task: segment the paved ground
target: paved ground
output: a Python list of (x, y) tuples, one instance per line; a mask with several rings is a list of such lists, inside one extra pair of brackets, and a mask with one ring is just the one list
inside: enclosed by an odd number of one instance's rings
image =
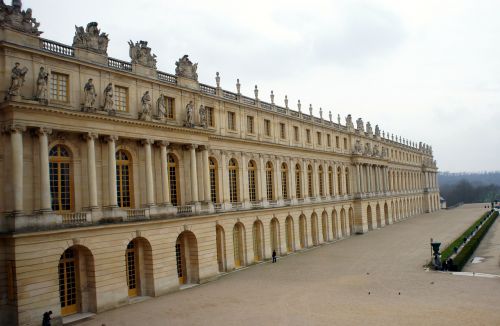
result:
[(439, 272), (426, 272), (422, 266), (430, 259), (429, 238), (450, 242), (478, 218), (485, 209), (480, 205), (467, 205), (456, 209), (418, 216), (375, 231), (280, 259), (277, 264), (266, 263), (224, 276), (218, 281), (100, 314), (83, 325), (183, 325), (422, 325), (500, 325), (500, 279), (458, 276)]
[(495, 222), (489, 230), (474, 253), (473, 257), (476, 257), (476, 261), (481, 259), (477, 258), (484, 258), (478, 263), (473, 263), (469, 262), (462, 271), (500, 275), (500, 218), (497, 218)]

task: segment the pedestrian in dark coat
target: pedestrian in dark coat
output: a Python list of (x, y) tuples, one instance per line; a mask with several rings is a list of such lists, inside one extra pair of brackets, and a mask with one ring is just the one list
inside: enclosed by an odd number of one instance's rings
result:
[(274, 264), (277, 260), (276, 259), (276, 252), (277, 251), (273, 250), (272, 257), (272, 261)]
[(50, 323), (52, 311), (48, 311), (43, 314), (43, 317), (42, 326), (51, 326), (51, 321)]

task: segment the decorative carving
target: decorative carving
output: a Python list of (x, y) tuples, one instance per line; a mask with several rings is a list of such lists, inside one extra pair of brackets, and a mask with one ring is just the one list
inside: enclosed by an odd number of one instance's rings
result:
[(25, 33), (33, 34), (38, 36), (43, 33), (37, 29), (40, 25), (35, 18), (32, 17), (32, 11), (29, 7), (26, 11), (21, 10), (22, 4), (20, 0), (13, 1), (11, 6), (5, 5), (3, 1), (0, 2), (0, 26), (6, 26)]
[(374, 145), (373, 152), (373, 156), (380, 156), (379, 146), (378, 145)]
[[(352, 123), (352, 118), (351, 114), (348, 114), (345, 120), (346, 120), (346, 126), (348, 129), (349, 130), (353, 130), (354, 128), (353, 121)], [(340, 123), (339, 124), (340, 126)]]
[(274, 96), (275, 98), (273, 91), (271, 90), (270, 98), (271, 100), (271, 104), (274, 105), (275, 104), (274, 101)]
[(299, 114), (301, 114), (301, 103), (299, 98), (297, 105)]
[(364, 132), (364, 126), (362, 118), (358, 118), (356, 121), (357, 127), (357, 131)]
[(237, 91), (237, 93), (238, 95), (242, 93), (240, 93), (241, 85), (239, 79), (237, 79), (236, 87)]
[(354, 149), (354, 153), (357, 154), (362, 154), (362, 149), (363, 151), (362, 146), (360, 140), (358, 139), (355, 144)]
[(384, 147), (382, 147), (382, 155), (381, 153), (382, 158), (386, 158), (388, 155), (387, 149)]
[(321, 107), (320, 106), (319, 112), (321, 120), (322, 118), (323, 120), (323, 111)]
[(104, 96), (104, 103), (103, 107), (104, 111), (106, 111), (111, 114), (115, 114), (114, 104), (113, 91), (113, 87), (112, 83), (109, 83), (105, 89), (103, 94)]
[(372, 154), (371, 144), (370, 143), (366, 143), (365, 146), (364, 154), (368, 156), (371, 156)]
[(190, 60), (189, 61), (188, 55), (185, 55), (181, 58), (175, 63), (176, 67), (175, 72), (177, 76), (179, 76), (195, 80), (197, 81), (198, 79), (197, 69), (198, 63), (193, 64)]
[(200, 122), (200, 126), (203, 128), (207, 128), (207, 123), (206, 108), (202, 105), (200, 105), (199, 112)]
[(194, 127), (194, 106), (193, 101), (190, 101), (186, 106), (186, 119), (184, 125), (185, 127), (192, 128)]
[(163, 121), (164, 120), (167, 113), (166, 110), (166, 105), (165, 96), (162, 94), (161, 93), (156, 102), (156, 107), (157, 111), (156, 114), (157, 118)]
[(375, 128), (375, 136), (380, 137), (381, 133), (380, 129), (378, 125), (376, 125)]
[(37, 80), (37, 88), (36, 92), (35, 99), (36, 100), (43, 104), (48, 104), (48, 79), (49, 73), (45, 72), (44, 67), (40, 67), (40, 68)]
[(129, 51), (129, 55), (133, 64), (139, 64), (151, 68), (156, 69), (156, 55), (151, 53), (151, 48), (147, 46), (149, 42), (145, 41), (136, 42), (135, 45), (131, 39), (128, 43), (130, 47)]
[(309, 111), (311, 118), (313, 115), (312, 113), (313, 109), (312, 105), (311, 103), (309, 107)]
[(216, 77), (215, 77), (217, 88), (220, 88), (220, 77), (219, 72), (216, 72)]
[(16, 61), (15, 65), (11, 71), (11, 83), (9, 88), (8, 91), (6, 99), (19, 98), (21, 97), (21, 90), (24, 84), (25, 78), (26, 75), (28, 71), (27, 67), (20, 68), (20, 63)]
[(288, 99), (286, 94), (285, 97), (284, 101), (285, 105), (285, 108), (288, 109), (289, 108), (288, 105)]
[(257, 85), (256, 84), (254, 90), (255, 100), (258, 100), (258, 93), (259, 93)]
[(145, 121), (151, 121), (152, 106), (151, 103), (151, 96), (149, 95), (149, 91), (146, 91), (143, 95), (141, 99), (141, 102), (142, 110), (139, 115), (139, 119)]
[(366, 131), (369, 136), (372, 136), (373, 134), (373, 130), (370, 122), (367, 122), (366, 127)]
[(94, 104), (97, 96), (94, 85), (93, 84), (93, 80), (94, 79), (90, 78), (84, 87), (84, 100), (83, 111), (90, 112), (94, 112), (95, 110)]
[(97, 53), (106, 55), (109, 41), (108, 34), (104, 33), (100, 33), (97, 22), (91, 22), (87, 24), (87, 25), (84, 31), (83, 25), (79, 27), (75, 25), (75, 35), (73, 41), (73, 47), (80, 48), (92, 51)]
[(329, 111), (329, 120), (332, 124), (332, 113), (333, 112)]

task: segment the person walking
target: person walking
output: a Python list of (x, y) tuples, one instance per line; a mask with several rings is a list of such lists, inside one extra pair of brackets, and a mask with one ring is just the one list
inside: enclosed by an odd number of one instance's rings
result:
[(43, 314), (42, 326), (51, 326), (51, 321), (50, 323), (51, 318), (50, 316), (52, 313), (52, 311), (48, 311)]
[(273, 250), (272, 257), (272, 263), (275, 263), (277, 261), (276, 256), (276, 252), (277, 251)]

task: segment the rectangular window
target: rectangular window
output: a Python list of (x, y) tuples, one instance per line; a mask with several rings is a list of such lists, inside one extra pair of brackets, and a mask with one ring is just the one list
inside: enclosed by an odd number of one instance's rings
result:
[(52, 100), (64, 102), (68, 102), (69, 96), (69, 77), (68, 75), (52, 72), (51, 76), (50, 91), (50, 99)]
[(210, 127), (215, 127), (214, 109), (213, 107), (206, 107), (207, 123), (209, 128)]
[(348, 149), (347, 142), (347, 138), (343, 138), (344, 142), (344, 150), (347, 150)]
[(264, 122), (264, 128), (265, 136), (266, 136), (270, 137), (271, 135), (271, 121), (267, 119), (265, 119)]
[(340, 140), (339, 136), (337, 136), (335, 137), (336, 141), (336, 147), (339, 148), (340, 148)]
[(228, 115), (228, 129), (231, 130), (236, 130), (236, 119), (235, 112), (230, 112), (229, 110)]
[(250, 134), (254, 134), (254, 117), (252, 116), (247, 116), (247, 132)]
[(307, 143), (311, 143), (311, 133), (310, 129), (306, 129), (306, 139)]
[(281, 139), (286, 139), (286, 132), (285, 125), (284, 123), (280, 123), (280, 135)]
[(329, 134), (327, 134), (327, 146), (330, 147), (331, 147), (331, 135)]
[(118, 111), (127, 112), (128, 110), (128, 88), (117, 86), (115, 84), (114, 93), (114, 99), (115, 109)]
[(321, 132), (317, 132), (317, 143), (318, 145), (322, 145), (322, 136)]
[(175, 119), (175, 99), (170, 97), (165, 97), (166, 111), (166, 118), (171, 120)]
[(299, 134), (299, 128), (298, 126), (294, 126), (294, 139), (297, 143), (300, 139)]

